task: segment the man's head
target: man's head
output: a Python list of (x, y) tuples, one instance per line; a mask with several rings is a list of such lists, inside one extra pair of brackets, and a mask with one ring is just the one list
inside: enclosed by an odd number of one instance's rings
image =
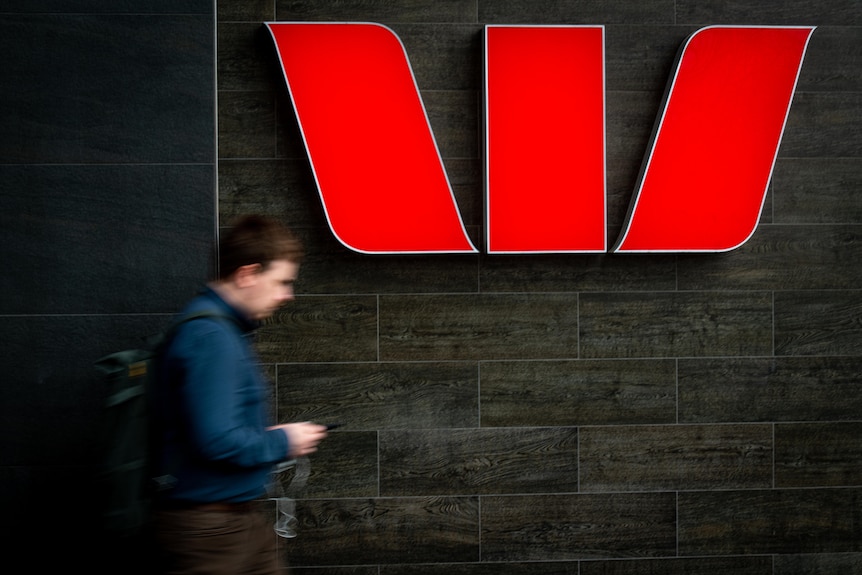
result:
[(302, 243), (291, 231), (272, 219), (260, 216), (245, 216), (235, 223), (220, 241), (218, 257), (219, 265), (216, 284), (227, 299), (253, 319), (260, 320), (270, 316), (282, 305), (293, 298), (293, 287), (303, 255)]
[(304, 256), (302, 243), (291, 231), (273, 219), (256, 215), (242, 216), (220, 239), (218, 257), (219, 263), (218, 280), (227, 280), (241, 267), (259, 263), (265, 270), (275, 260), (284, 260), (299, 264)]

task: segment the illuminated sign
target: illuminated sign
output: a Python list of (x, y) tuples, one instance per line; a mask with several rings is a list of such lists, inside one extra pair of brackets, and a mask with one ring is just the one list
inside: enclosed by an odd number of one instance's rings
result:
[[(330, 228), (343, 245), (362, 253), (476, 253), (463, 225), (404, 47), (392, 30), (374, 23), (296, 23), (267, 23), (274, 40)], [(719, 252), (733, 249), (745, 243), (756, 229), (812, 27), (713, 26), (696, 31), (683, 46), (651, 139), (623, 231), (613, 252)], [(486, 194), (486, 248), (489, 253), (586, 253), (607, 251), (606, 212), (604, 30), (602, 26), (512, 26), (485, 26), (484, 130)]]
[(488, 26), (485, 33), (485, 155), (487, 252), (492, 253), (552, 252), (605, 252), (607, 243), (606, 222), (604, 63), (604, 30), (602, 26), (582, 27), (561, 26), (555, 27)]

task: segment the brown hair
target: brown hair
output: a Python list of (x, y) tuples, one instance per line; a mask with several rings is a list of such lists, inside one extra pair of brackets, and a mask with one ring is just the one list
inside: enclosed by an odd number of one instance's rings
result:
[(248, 265), (261, 264), (265, 270), (273, 261), (282, 259), (297, 263), (302, 260), (304, 253), (301, 242), (293, 232), (273, 219), (258, 215), (250, 215), (239, 218), (221, 238), (218, 247), (218, 266), (217, 277), (221, 280), (229, 278), (239, 268)]

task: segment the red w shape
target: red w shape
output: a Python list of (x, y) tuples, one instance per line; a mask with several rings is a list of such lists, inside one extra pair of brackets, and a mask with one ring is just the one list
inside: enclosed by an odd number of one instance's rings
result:
[(660, 116), (650, 151), (630, 209), (630, 219), (613, 251), (619, 252), (715, 252), (733, 250), (749, 239), (757, 226), (806, 47), (814, 27), (711, 27), (698, 30), (686, 43), (671, 82), (664, 111)]
[[(474, 252), (458, 213), (403, 47), (393, 32), (376, 24), (329, 24), (281, 23), (267, 25), (274, 38), (332, 232), (348, 247), (366, 253)], [(757, 225), (801, 64), (813, 27), (709, 27), (693, 35), (685, 46), (651, 145), (625, 227), (615, 252), (727, 251), (746, 242)], [(489, 252), (604, 251), (604, 99), (603, 40), (600, 27), (520, 27), (489, 27), (486, 33), (486, 73), (487, 223)]]

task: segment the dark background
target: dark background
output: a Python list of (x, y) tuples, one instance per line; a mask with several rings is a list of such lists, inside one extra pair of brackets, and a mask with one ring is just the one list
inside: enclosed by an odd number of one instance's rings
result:
[[(276, 385), (280, 420), (344, 421), (311, 461), (312, 474), (299, 502), (300, 536), (284, 546), (297, 574), (428, 574), (862, 573), (862, 195), (862, 4), (855, 0), (439, 1), (133, 0), (1, 1), (0, 6), (0, 333), (2, 353), (0, 476), (4, 552), (25, 554), (29, 573), (92, 565), (106, 546), (95, 535), (91, 482), (101, 396), (90, 365), (102, 354), (138, 343), (141, 335), (155, 331), (206, 278), (215, 230), (248, 211), (270, 213), (298, 230), (309, 248), (294, 302), (262, 329), (257, 346)], [(391, 27), (404, 42), (468, 231), (482, 244), (481, 99), (481, 31), (484, 24), (605, 24), (609, 242), (617, 237), (677, 49), (691, 32), (710, 24), (815, 25), (760, 224), (751, 240), (737, 251), (719, 255), (363, 256), (344, 249), (329, 234), (272, 47), (260, 23), (274, 20), (375, 21)]]

